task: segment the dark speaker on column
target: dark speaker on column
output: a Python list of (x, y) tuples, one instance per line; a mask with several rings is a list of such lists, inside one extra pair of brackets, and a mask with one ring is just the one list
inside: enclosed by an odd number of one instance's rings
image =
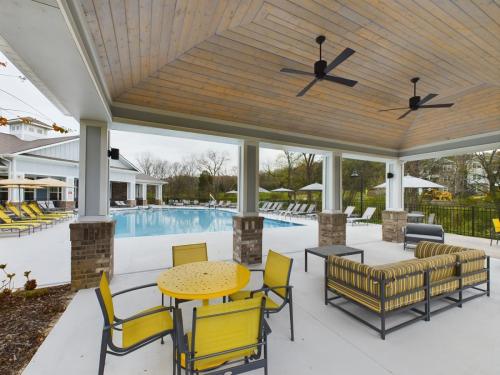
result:
[(394, 174), (390, 172), (387, 173), (387, 178), (390, 179), (394, 177)]

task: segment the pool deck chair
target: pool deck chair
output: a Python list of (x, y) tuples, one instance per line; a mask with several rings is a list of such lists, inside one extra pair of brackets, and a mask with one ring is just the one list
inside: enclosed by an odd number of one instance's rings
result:
[(36, 215), (32, 210), (27, 204), (23, 202), (21, 205), (21, 209), (30, 219), (41, 220), (52, 222), (61, 220), (64, 219), (60, 217), (56, 217), (48, 215)]
[(354, 218), (347, 218), (347, 222), (352, 224), (353, 225), (356, 223), (363, 223), (367, 225), (368, 225), (368, 222), (372, 217), (376, 210), (376, 208), (374, 207), (368, 207), (363, 214), (363, 216), (362, 217)]
[(264, 374), (267, 374), (267, 339), (270, 329), (264, 319), (264, 308), (265, 300), (261, 298), (254, 298), (233, 302), (199, 307), (193, 309), (192, 326), (191, 332), (184, 334), (181, 310), (176, 309), (174, 315), (176, 335), (175, 336), (178, 356), (176, 361), (179, 375), (184, 368), (186, 375), (199, 374), (215, 375), (230, 374), (240, 374), (264, 368)]
[(2, 232), (6, 232), (17, 233), (20, 238), (22, 233), (27, 233), (29, 234), (32, 229), (32, 227), (28, 225), (20, 225), (4, 224), (0, 224), (0, 231)]
[(47, 223), (40, 223), (34, 222), (30, 220), (14, 220), (10, 217), (8, 216), (6, 212), (1, 209), (0, 210), (0, 221), (4, 223), (4, 228), (6, 225), (15, 226), (30, 226), (33, 231), (34, 232), (36, 228), (40, 229), (41, 230), (44, 224), (47, 228)]
[(294, 203), (290, 203), (286, 209), (277, 211), (276, 214), (279, 215), (285, 215), (291, 212), (295, 206), (295, 204)]
[(38, 216), (45, 216), (63, 219), (69, 219), (71, 215), (67, 213), (44, 213), (38, 205), (34, 202), (28, 204), (28, 207)]
[(47, 219), (40, 219), (35, 216), (30, 210), (30, 214), (27, 214), (27, 218), (25, 218), (15, 205), (10, 202), (6, 204), (6, 208), (15, 215), (15, 216), (24, 221), (25, 220), (28, 222), (38, 223), (42, 223), (46, 225), (52, 224), (53, 226), (54, 222), (54, 219), (49, 220)]
[[(292, 293), (293, 287), (289, 284), (293, 259), (280, 254), (269, 249), (264, 270), (254, 269), (250, 269), (251, 272), (263, 272), (263, 283), (262, 287), (256, 290), (245, 290), (237, 292), (229, 296), (229, 299), (233, 301), (246, 299), (247, 298), (262, 297), (266, 299), (265, 310), (267, 315), (280, 312), (287, 304), (289, 307), (291, 338), (294, 342), (293, 306)], [(281, 300), (281, 304), (276, 302), (269, 296), (269, 292)]]
[[(104, 374), (106, 355), (109, 354), (117, 356), (123, 356), (143, 347), (155, 341), (161, 340), (162, 345), (164, 336), (171, 335), (173, 340), (173, 320), (171, 315), (172, 307), (159, 306), (144, 310), (134, 315), (124, 319), (117, 318), (114, 311), (113, 298), (119, 295), (149, 287), (157, 287), (156, 283), (144, 285), (128, 289), (112, 294), (111, 293), (106, 275), (102, 273), (100, 284), (95, 290), (102, 313), (104, 321), (101, 343), (100, 355), (98, 373), (100, 375)], [(121, 334), (122, 346), (117, 346), (113, 341), (113, 337), (119, 330)], [(173, 358), (175, 358), (175, 345), (173, 345)], [(175, 373), (175, 361), (173, 361), (173, 373)]]
[[(208, 256), (207, 247), (206, 243), (195, 243), (197, 244), (176, 245), (172, 246), (172, 263), (173, 267), (179, 266), (185, 264), (203, 261), (208, 261)], [(175, 299), (175, 305), (177, 308), (179, 303), (185, 302), (188, 300)], [(163, 303), (163, 294), (162, 296), (162, 305)]]
[(355, 206), (347, 206), (345, 210), (344, 209), (344, 214), (348, 215), (347, 216), (347, 218), (351, 217), (355, 209)]
[(500, 235), (500, 220), (499, 218), (496, 218), (492, 219), (492, 225), (490, 235), (490, 246), (492, 246), (493, 242), (493, 241), (496, 237), (496, 243), (498, 246)]

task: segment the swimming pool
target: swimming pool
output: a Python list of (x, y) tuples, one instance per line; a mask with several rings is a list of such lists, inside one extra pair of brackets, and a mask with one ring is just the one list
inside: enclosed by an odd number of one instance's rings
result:
[[(111, 213), (112, 217), (116, 220), (115, 237), (119, 238), (124, 237), (136, 237), (188, 233), (214, 232), (221, 231), (232, 231), (232, 217), (235, 213), (227, 211), (215, 209), (198, 209), (172, 208), (170, 209), (143, 209), (120, 211)], [(300, 224), (266, 218), (264, 221), (264, 228), (274, 228), (300, 226)]]

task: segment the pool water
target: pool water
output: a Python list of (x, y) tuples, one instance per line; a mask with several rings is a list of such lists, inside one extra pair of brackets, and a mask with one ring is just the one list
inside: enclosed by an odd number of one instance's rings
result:
[[(170, 209), (143, 209), (113, 212), (112, 216), (116, 222), (115, 237), (137, 237), (189, 233), (213, 232), (222, 231), (232, 231), (232, 217), (237, 213), (215, 209), (196, 209), (172, 208)], [(264, 221), (264, 228), (274, 228), (300, 226), (300, 224), (266, 218)]]

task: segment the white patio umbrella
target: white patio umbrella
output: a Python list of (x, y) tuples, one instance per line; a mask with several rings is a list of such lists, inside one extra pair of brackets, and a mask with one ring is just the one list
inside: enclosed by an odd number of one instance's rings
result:
[[(407, 175), (403, 177), (403, 187), (406, 188), (433, 188), (442, 189), (446, 187), (444, 186), (427, 180), (412, 176), (408, 175)], [(386, 183), (382, 183), (382, 184), (376, 186), (373, 188), (380, 189), (384, 188), (386, 187)]]
[(281, 187), (273, 190), (271, 191), (273, 192), (281, 192), (286, 193), (293, 192), (293, 190), (291, 189)]
[[(261, 187), (259, 187), (259, 193), (269, 193), (269, 191)], [(227, 194), (236, 194), (238, 193), (237, 190), (231, 190), (227, 192), (225, 193)]]
[(323, 189), (323, 188), (322, 184), (316, 183), (314, 183), (303, 187), (298, 190), (301, 191), (312, 191), (310, 192), (318, 191), (322, 191)]
[(69, 186), (66, 182), (52, 178), (44, 178), (36, 180), (37, 185), (45, 187), (51, 187), (70, 188), (74, 188), (74, 186)]
[(19, 211), (21, 208), (21, 201), (20, 190), (21, 188), (26, 189), (24, 188), (33, 189), (38, 188), (41, 186), (36, 182), (38, 181), (34, 180), (23, 178), (16, 178), (12, 179), (6, 179), (0, 180), (0, 186), (10, 188), (17, 188), (18, 192), (18, 199), (19, 197), (18, 207)]

